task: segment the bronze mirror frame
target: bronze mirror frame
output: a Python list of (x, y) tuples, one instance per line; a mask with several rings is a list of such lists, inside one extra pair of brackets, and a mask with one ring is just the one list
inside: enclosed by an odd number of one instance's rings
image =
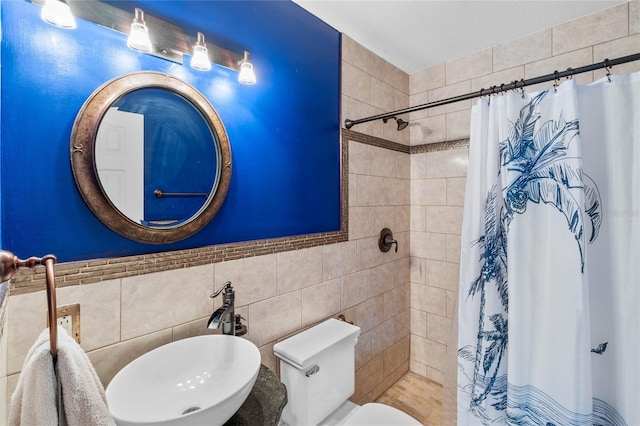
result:
[[(231, 151), (228, 136), (221, 120), (214, 108), (199, 91), (187, 83), (167, 74), (156, 72), (143, 71), (122, 76), (107, 82), (94, 91), (85, 102), (76, 116), (70, 139), (70, 156), (73, 175), (79, 190), (85, 202), (92, 212), (109, 228), (124, 237), (139, 242), (155, 244), (171, 243), (187, 238), (202, 229), (215, 215), (221, 207), (228, 192), (232, 169)], [(133, 221), (118, 210), (107, 196), (100, 183), (95, 163), (95, 145), (97, 132), (104, 115), (115, 102), (130, 92), (144, 88), (162, 88), (182, 96), (200, 112), (214, 136), (219, 141), (216, 176), (214, 186), (202, 207), (193, 216), (177, 226), (162, 228), (147, 227)]]

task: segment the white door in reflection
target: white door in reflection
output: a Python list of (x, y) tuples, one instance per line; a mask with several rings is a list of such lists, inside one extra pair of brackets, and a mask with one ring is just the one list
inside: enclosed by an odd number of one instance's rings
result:
[(96, 138), (95, 151), (95, 157), (97, 172), (102, 189), (116, 208), (129, 218), (139, 223), (144, 217), (144, 115), (135, 113), (120, 111), (116, 108), (110, 108), (101, 121)]

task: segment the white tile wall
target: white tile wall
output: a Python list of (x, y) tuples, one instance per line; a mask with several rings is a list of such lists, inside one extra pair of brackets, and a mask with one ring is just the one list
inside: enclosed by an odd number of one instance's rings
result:
[[(412, 74), (409, 78), (410, 84), (410, 92), (411, 96), (415, 96), (415, 94), (426, 92), (431, 89), (444, 86), (446, 77), (445, 72), (445, 64), (444, 64)], [(413, 102), (412, 105), (416, 105)]]
[[(550, 57), (552, 50), (552, 33), (551, 28), (525, 37), (508, 42), (493, 48), (493, 73), (523, 64), (530, 63)], [(507, 80), (492, 80), (492, 86)], [(500, 75), (495, 76), (500, 78)]]
[(448, 85), (480, 76), (490, 74), (493, 68), (493, 64), (492, 49), (488, 49), (456, 59), (445, 64), (446, 84)]
[(277, 254), (269, 255), (229, 261), (215, 264), (215, 273), (214, 284), (216, 291), (227, 281), (231, 281), (235, 289), (235, 301), (237, 306), (242, 306), (254, 303), (276, 296), (278, 293), (277, 266)]
[(640, 0), (633, 0), (629, 2), (629, 34), (631, 35), (640, 33)]
[(629, 34), (629, 4), (622, 4), (588, 16), (562, 24), (553, 28), (553, 55), (557, 55), (604, 42), (628, 36)]
[(421, 145), (446, 140), (446, 115), (438, 115), (438, 116), (418, 118), (412, 118), (410, 126), (411, 134), (410, 141), (412, 145)]
[[(476, 92), (482, 89), (488, 89), (495, 85), (499, 85), (503, 82), (511, 82), (515, 80), (519, 81), (525, 77), (524, 70), (524, 65), (521, 65), (505, 69), (501, 71), (497, 71), (491, 74), (471, 79), (471, 91)], [(523, 50), (526, 52), (529, 50), (525, 49)], [(476, 100), (472, 103), (475, 104)]]
[(249, 306), (249, 331), (251, 339), (257, 346), (262, 346), (266, 344), (302, 328), (302, 318), (301, 291), (296, 291), (260, 301)]
[(212, 312), (212, 302), (209, 296), (214, 288), (213, 273), (214, 265), (203, 265), (185, 270), (175, 270), (123, 278), (121, 286), (122, 295), (120, 304), (121, 328), (121, 340), (127, 340), (164, 329), (203, 317)]
[(276, 255), (277, 259), (277, 282), (278, 294), (282, 294), (304, 288), (321, 283), (323, 280), (322, 246), (305, 249), (279, 253)]
[[(464, 80), (441, 87), (436, 88), (428, 91), (428, 101), (432, 102), (449, 98), (470, 92), (470, 80)], [(429, 116), (434, 116), (442, 114), (466, 109), (470, 108), (471, 103), (467, 100), (436, 107), (428, 109)]]
[[(343, 35), (342, 64), (342, 94), (343, 98), (342, 122), (347, 118), (352, 120), (408, 107), (410, 84), (408, 75), (360, 45), (346, 35)], [(396, 131), (396, 122), (392, 120), (385, 124), (380, 120), (372, 122), (359, 124), (353, 130), (369, 135), (408, 145), (410, 130)], [(356, 102), (354, 111), (353, 102), (344, 99), (348, 98)], [(405, 120), (409, 117), (399, 116)]]

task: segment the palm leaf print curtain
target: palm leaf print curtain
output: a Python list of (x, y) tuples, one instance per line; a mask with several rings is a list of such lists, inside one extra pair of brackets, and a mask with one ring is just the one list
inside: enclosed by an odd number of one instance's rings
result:
[(513, 93), (478, 101), (472, 110), (471, 138), (462, 235), (458, 327), (458, 424), (575, 425), (640, 425), (640, 73), (614, 76), (583, 87), (570, 80), (551, 90), (524, 95)]

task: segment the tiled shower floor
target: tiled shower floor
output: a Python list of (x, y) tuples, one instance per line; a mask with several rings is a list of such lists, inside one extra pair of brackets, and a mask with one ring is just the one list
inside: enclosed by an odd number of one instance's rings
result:
[(431, 380), (411, 372), (405, 375), (382, 394), (376, 401), (382, 403), (395, 407), (407, 413), (422, 423), (427, 426), (438, 426), (442, 424), (442, 402), (443, 386)]

